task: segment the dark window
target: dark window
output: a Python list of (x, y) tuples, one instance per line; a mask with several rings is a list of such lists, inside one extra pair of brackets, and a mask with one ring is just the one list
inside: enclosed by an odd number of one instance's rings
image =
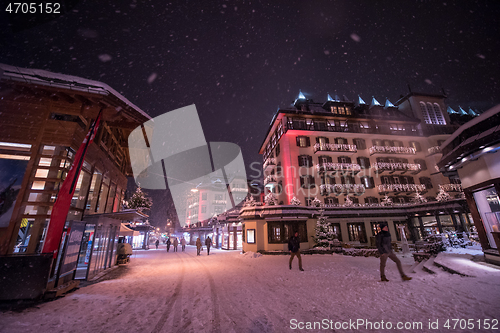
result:
[(352, 163), (351, 160), (351, 158), (347, 156), (339, 156), (338, 159), (338, 163), (348, 163), (348, 164)]
[(306, 120), (302, 118), (294, 118), (292, 122), (293, 124), (293, 129), (303, 129), (303, 130), (307, 129)]
[(305, 197), (305, 202), (306, 206), (312, 206), (312, 201), (313, 203), (314, 198), (310, 197)]
[(328, 197), (324, 198), (324, 204), (327, 205), (338, 204), (339, 202), (338, 198), (331, 197)]
[(306, 221), (281, 221), (279, 222), (268, 222), (268, 239), (269, 243), (281, 243), (286, 244), (292, 236), (294, 236), (295, 232), (299, 232), (300, 242), (308, 242)]
[(297, 136), (296, 141), (297, 146), (300, 147), (309, 147), (311, 145), (310, 142), (310, 138), (305, 136)]
[(365, 204), (377, 204), (378, 202), (378, 198), (374, 197), (367, 197), (363, 200), (365, 200)]
[(416, 159), (414, 160), (415, 164), (420, 164), (422, 172), (424, 170), (427, 170), (427, 168), (425, 160), (421, 159)]
[(341, 180), (342, 184), (355, 184), (355, 180), (353, 176), (343, 176), (345, 177), (341, 177)]
[(393, 181), (393, 177), (385, 176), (381, 176), (381, 183), (384, 184), (391, 184), (395, 183)]
[(398, 140), (394, 140), (393, 142), (393, 146), (399, 147), (403, 147), (403, 142)]
[(433, 187), (431, 179), (428, 177), (420, 177), (419, 180), (420, 184), (422, 184), (426, 186), (426, 189), (432, 189)]
[(311, 167), (312, 165), (312, 156), (306, 155), (299, 155), (298, 157), (298, 161), (299, 167)]
[(314, 178), (312, 175), (305, 175), (300, 177), (301, 187), (306, 188), (311, 188), (315, 187), (315, 183)]
[(414, 141), (410, 141), (409, 143), (410, 147), (416, 148), (414, 149), (418, 152), (420, 152), (421, 151), (421, 147), (419, 142)]
[(362, 169), (369, 169), (370, 167), (370, 159), (366, 157), (358, 157), (357, 159), (357, 163), (359, 164)]
[(276, 151), (275, 149), (276, 153), (276, 157), (278, 157), (280, 153), (280, 146), (278, 143), (276, 146)]
[(378, 139), (373, 139), (372, 142), (373, 146), (382, 146), (384, 145), (382, 140)]
[(327, 163), (331, 163), (332, 161), (332, 157), (328, 156), (325, 156), (323, 155), (318, 157), (318, 163), (321, 165), (323, 165)]
[(327, 126), (326, 121), (314, 121), (314, 130), (319, 131), (327, 131)]
[(364, 139), (356, 138), (352, 140), (355, 146), (356, 144), (357, 150), (362, 150), (366, 149), (366, 144)]

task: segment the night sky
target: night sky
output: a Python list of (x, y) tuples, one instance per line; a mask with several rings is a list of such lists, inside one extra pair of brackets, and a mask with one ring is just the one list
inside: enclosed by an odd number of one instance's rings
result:
[[(484, 111), (500, 102), (500, 1), (269, 1), (274, 4), (256, 1), (184, 1), (168, 3), (161, 1), (65, 1), (66, 11), (63, 15), (43, 24), (30, 28), (13, 20), (13, 16), (4, 11), (7, 1), (2, 1), (0, 21), (0, 62), (15, 66), (42, 69), (105, 82), (153, 117), (190, 104), (196, 103), (207, 141), (232, 141), (242, 148), (246, 165), (261, 160), (258, 151), (276, 108), (289, 106), (301, 89), (306, 96), (317, 101), (326, 101), (326, 93), (344, 95), (353, 100), (359, 95), (368, 103), (373, 95), (382, 103), (388, 98), (394, 103), (408, 91), (408, 83), (414, 92), (441, 93), (443, 88), (448, 95), (447, 104), (456, 109), (460, 106)], [(249, 177), (259, 176), (247, 168)]]

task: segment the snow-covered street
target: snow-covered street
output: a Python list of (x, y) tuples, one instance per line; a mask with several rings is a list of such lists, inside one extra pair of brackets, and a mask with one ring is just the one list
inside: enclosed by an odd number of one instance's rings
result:
[[(164, 249), (135, 252), (128, 266), (118, 268), (97, 283), (87, 285), (59, 299), (37, 305), (19, 312), (0, 312), (0, 332), (260, 332), (280, 332), (301, 331), (316, 322), (321, 322), (322, 326), (308, 331), (356, 331), (345, 323), (363, 320), (393, 325), (392, 331), (437, 332), (479, 332), (478, 323), (483, 324), (485, 319), (500, 319), (500, 270), (484, 265), (473, 264), (476, 277), (463, 277), (437, 269), (437, 275), (418, 270), (408, 274), (413, 277), (412, 281), (402, 282), (392, 261), (387, 262), (386, 274), (390, 282), (379, 282), (379, 259), (372, 257), (354, 257), (339, 255), (302, 255), (305, 272), (299, 272), (296, 258), (292, 270), (288, 269), (288, 256), (261, 256), (257, 254), (213, 250), (208, 257), (205, 250), (199, 258), (194, 247), (188, 245), (186, 252), (168, 253)], [(460, 330), (460, 321), (455, 330), (442, 327), (448, 319), (474, 319), (475, 329)], [(396, 330), (397, 322), (406, 323), (422, 323), (421, 328)], [(413, 261), (412, 257), (402, 258), (404, 270), (409, 271)], [(429, 329), (429, 321), (435, 323), (437, 319), (440, 328), (436, 330)], [(369, 331), (388, 331), (386, 327)], [(358, 326), (359, 331), (367, 330), (365, 326)]]

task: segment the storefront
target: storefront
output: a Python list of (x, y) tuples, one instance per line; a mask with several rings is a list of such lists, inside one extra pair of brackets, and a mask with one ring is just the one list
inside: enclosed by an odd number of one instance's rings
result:
[(462, 126), (447, 140), (442, 144), (443, 157), (438, 163), (439, 170), (446, 176), (460, 178), (472, 218), (476, 223), (472, 226), (468, 226), (472, 233), (476, 232), (484, 252), (485, 259), (490, 262), (500, 264), (500, 255), (499, 251), (500, 237), (498, 230), (500, 226), (500, 203), (499, 199), (500, 187), (500, 155), (497, 153), (500, 149), (500, 105), (497, 105)]

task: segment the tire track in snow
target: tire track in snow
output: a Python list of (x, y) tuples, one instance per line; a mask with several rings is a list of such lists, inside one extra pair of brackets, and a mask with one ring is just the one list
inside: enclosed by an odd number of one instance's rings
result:
[(152, 333), (156, 333), (161, 332), (162, 329), (170, 315), (173, 307), (177, 299), (181, 293), (182, 284), (184, 279), (185, 266), (184, 261), (179, 255), (177, 255), (182, 265), (181, 273), (175, 287), (173, 295), (168, 299), (165, 305), (165, 311), (161, 316), (158, 322), (152, 331)]
[(193, 255), (189, 255), (196, 260), (203, 269), (207, 275), (210, 286), (211, 293), (212, 309), (212, 318), (213, 316), (212, 325), (212, 332), (217, 333), (221, 332), (220, 325), (219, 304), (217, 296), (215, 283), (214, 280), (206, 266), (197, 258)]

